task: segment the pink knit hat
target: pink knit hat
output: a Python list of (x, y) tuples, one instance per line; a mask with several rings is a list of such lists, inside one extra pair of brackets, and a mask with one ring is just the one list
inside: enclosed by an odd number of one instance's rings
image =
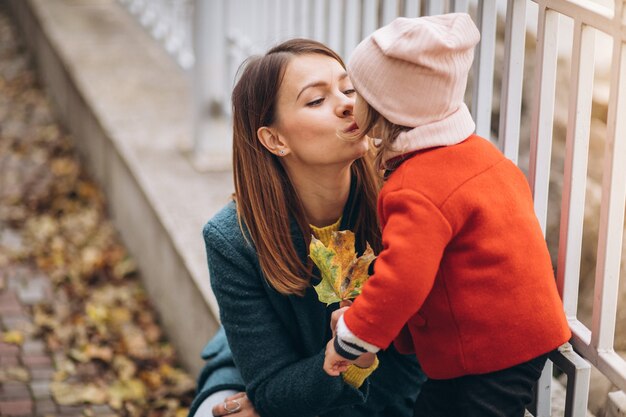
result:
[(348, 73), (357, 91), (371, 106), (392, 123), (414, 128), (411, 132), (403, 132), (393, 144), (399, 154), (405, 151), (458, 143), (472, 134), (475, 129), (475, 124), (463, 100), (469, 71), (472, 64), (474, 48), (481, 36), (469, 15), (465, 13), (452, 13), (442, 15), (413, 18), (398, 18), (373, 33), (358, 45), (349, 60)]

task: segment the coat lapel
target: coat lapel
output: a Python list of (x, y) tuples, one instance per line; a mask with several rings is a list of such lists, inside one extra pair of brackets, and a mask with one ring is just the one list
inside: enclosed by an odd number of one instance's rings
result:
[[(300, 330), (300, 337), (303, 341), (307, 351), (306, 354), (311, 355), (317, 354), (326, 344), (327, 327), (329, 327), (326, 305), (318, 300), (316, 290), (310, 285), (303, 297), (295, 296), (288, 296), (293, 312), (293, 316)], [(308, 250), (306, 247), (304, 238), (294, 218), (291, 222), (291, 230), (295, 250), (303, 263), (307, 264)], [(312, 279), (312, 284), (316, 284), (320, 281), (317, 277), (319, 274), (315, 267), (314, 273), (316, 277)]]
[[(337, 303), (327, 307), (324, 303), (320, 302), (313, 286), (319, 282), (319, 272), (315, 266), (313, 271), (314, 277), (311, 281), (312, 286), (308, 287), (304, 296), (286, 296), (292, 312), (287, 324), (290, 331), (295, 339), (303, 342), (295, 344), (303, 347), (305, 356), (311, 356), (320, 352), (325, 346), (330, 336), (330, 325), (329, 320), (331, 312), (338, 308)], [(297, 221), (292, 217), (290, 223), (290, 230), (295, 250), (303, 264), (308, 263), (308, 249)], [(356, 182), (353, 176), (349, 197), (344, 210), (340, 230), (352, 229), (353, 224), (353, 217), (354, 209), (358, 202), (358, 197), (355, 192)], [(284, 302), (285, 297), (276, 293), (282, 297)]]

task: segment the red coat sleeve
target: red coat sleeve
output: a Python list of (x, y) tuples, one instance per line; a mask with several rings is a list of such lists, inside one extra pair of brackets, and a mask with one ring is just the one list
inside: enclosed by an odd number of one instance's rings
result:
[(381, 348), (387, 348), (412, 316), (418, 312), (432, 288), (444, 250), (452, 235), (452, 230), (448, 222), (439, 209), (428, 198), (417, 192), (404, 189), (381, 195), (379, 203), (379, 213), (381, 217), (383, 248), (375, 264), (374, 273), (365, 285), (362, 293), (346, 313), (344, 318), (347, 326), (356, 337), (366, 342)]

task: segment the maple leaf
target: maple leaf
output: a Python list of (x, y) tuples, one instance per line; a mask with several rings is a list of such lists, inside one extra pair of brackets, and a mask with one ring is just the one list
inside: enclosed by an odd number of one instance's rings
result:
[(314, 286), (320, 301), (328, 305), (333, 303), (351, 299), (360, 294), (362, 287), (369, 277), (368, 272), (369, 265), (376, 257), (368, 243), (363, 256), (357, 257), (355, 249), (355, 237), (353, 232), (349, 231), (332, 232), (330, 243), (326, 247), (322, 242), (313, 236), (309, 248), (309, 255), (320, 271), (321, 275), (321, 282)]

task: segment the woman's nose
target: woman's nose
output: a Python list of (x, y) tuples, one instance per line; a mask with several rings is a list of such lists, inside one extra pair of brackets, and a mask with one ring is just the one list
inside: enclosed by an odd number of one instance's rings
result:
[(338, 112), (340, 116), (345, 117), (351, 116), (353, 113), (354, 101), (352, 98), (348, 97), (344, 97), (341, 104), (338, 108)]

